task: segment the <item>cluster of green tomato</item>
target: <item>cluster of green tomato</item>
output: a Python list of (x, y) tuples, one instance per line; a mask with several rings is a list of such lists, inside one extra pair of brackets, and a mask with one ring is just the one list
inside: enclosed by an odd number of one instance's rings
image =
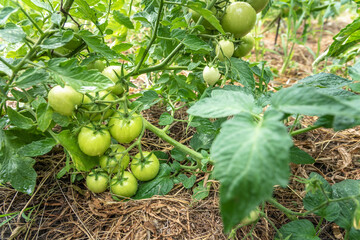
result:
[[(99, 156), (99, 163), (101, 168), (93, 170), (87, 175), (86, 180), (88, 189), (95, 193), (104, 192), (109, 186), (112, 193), (122, 197), (131, 197), (136, 193), (138, 186), (137, 180), (144, 181), (152, 180), (158, 174), (159, 168), (159, 162), (157, 158), (153, 153), (142, 151), (134, 156), (130, 165), (131, 172), (127, 171), (130, 160), (127, 149), (120, 144), (128, 144), (137, 138), (143, 130), (143, 119), (139, 114), (133, 113), (129, 110), (117, 109), (113, 105), (117, 104), (116, 100), (118, 95), (124, 93), (124, 88), (117, 80), (121, 73), (121, 66), (110, 66), (104, 69), (105, 65), (101, 61), (97, 60), (87, 67), (98, 69), (104, 75), (116, 83), (114, 86), (102, 91), (85, 95), (78, 92), (71, 87), (66, 85), (63, 87), (59, 85), (52, 88), (48, 94), (48, 102), (54, 111), (66, 116), (72, 117), (75, 113), (75, 110), (83, 112), (90, 123), (81, 128), (77, 138), (79, 147), (83, 153), (89, 156)], [(112, 144), (111, 146), (111, 138), (115, 139), (119, 144)]]
[[(239, 2), (233, 2), (226, 6), (225, 2), (221, 1), (211, 9), (215, 16), (219, 19), (223, 29), (232, 36), (236, 40), (223, 39), (218, 42), (215, 49), (216, 58), (222, 61), (229, 59), (233, 56), (240, 58), (248, 55), (251, 51), (255, 43), (254, 37), (250, 33), (256, 22), (256, 14), (262, 11), (270, 0), (246, 0)], [(220, 79), (221, 75), (218, 68), (215, 66), (210, 65), (205, 67), (203, 71), (203, 78), (211, 87)], [(204, 28), (210, 31), (214, 31), (215, 29), (208, 21), (204, 20), (202, 24)], [(200, 14), (194, 11), (190, 10), (193, 19), (196, 23), (200, 17)]]

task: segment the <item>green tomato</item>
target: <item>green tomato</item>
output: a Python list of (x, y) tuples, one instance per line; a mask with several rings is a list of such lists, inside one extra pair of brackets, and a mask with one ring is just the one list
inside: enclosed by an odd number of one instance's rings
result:
[(87, 69), (89, 70), (92, 69), (96, 69), (100, 72), (102, 72), (104, 70), (105, 66), (104, 62), (100, 60), (96, 60), (92, 62), (87, 65)]
[(78, 143), (81, 150), (81, 151), (87, 155), (92, 156), (99, 156), (103, 155), (105, 151), (109, 148), (111, 141), (111, 137), (109, 131), (104, 129), (98, 130), (94, 129), (90, 124), (88, 126), (82, 127), (78, 136)]
[[(70, 52), (78, 48), (83, 42), (81, 38), (79, 36), (75, 35), (74, 36), (68, 43), (67, 43), (62, 47), (71, 51)], [(70, 22), (66, 23), (65, 22), (64, 29), (69, 29), (75, 32), (76, 34), (79, 30), (79, 27), (74, 23), (68, 23)]]
[[(115, 94), (118, 95), (122, 94), (124, 91), (124, 89), (120, 81), (119, 80), (118, 75), (120, 78), (121, 74), (121, 66), (108, 66), (110, 67), (106, 67), (103, 71), (102, 74), (108, 78), (115, 83), (115, 86), (110, 87), (106, 90), (110, 91)], [(125, 68), (124, 70), (124, 74), (126, 74)]]
[(248, 225), (255, 222), (259, 217), (260, 211), (258, 207), (256, 209), (251, 211), (249, 215), (242, 220), (241, 221), (240, 223), (244, 225)]
[(94, 193), (101, 193), (105, 191), (107, 189), (108, 185), (108, 181), (109, 177), (106, 172), (102, 171), (91, 171), (87, 177), (86, 178), (86, 184), (89, 190), (93, 192)]
[[(106, 107), (110, 105), (110, 103), (100, 103), (92, 102), (92, 100), (87, 96), (85, 94), (82, 103), (83, 103), (85, 108), (90, 111), (104, 111)], [(89, 93), (90, 95), (94, 97), (93, 101), (94, 100), (113, 101), (115, 100), (115, 96), (107, 91), (104, 90), (97, 93)], [(90, 120), (95, 121), (96, 121), (100, 120), (103, 113), (98, 112), (100, 113), (90, 113), (89, 116)], [(111, 109), (107, 109), (103, 116), (103, 120), (107, 119), (108, 118), (113, 114), (113, 110)]]
[(124, 171), (122, 177), (121, 176), (117, 176), (113, 177), (110, 183), (110, 188), (112, 193), (119, 196), (124, 197), (129, 197), (134, 196), (138, 188), (138, 184), (136, 178), (130, 172), (126, 171)]
[(120, 143), (129, 143), (139, 136), (142, 130), (143, 125), (142, 118), (141, 116), (135, 113), (127, 118), (123, 117), (119, 112), (116, 112), (111, 118), (109, 122), (111, 136), (115, 139)]
[(227, 58), (231, 58), (234, 52), (234, 45), (232, 41), (228, 40), (220, 40), (217, 46), (216, 47), (215, 51), (216, 55), (219, 59), (220, 61), (224, 61)]
[(239, 58), (242, 57), (243, 57), (249, 54), (254, 46), (255, 42), (255, 41), (254, 37), (250, 34), (249, 34), (241, 38), (241, 42), (237, 45), (234, 52), (234, 56)]
[(125, 170), (129, 164), (130, 160), (128, 153), (125, 153), (125, 155), (121, 154), (126, 150), (126, 148), (119, 144), (115, 144), (110, 146), (112, 156), (105, 155), (101, 156), (99, 161), (101, 168), (105, 169), (110, 173), (116, 173), (120, 170)]
[(268, 4), (269, 0), (246, 0), (246, 2), (250, 4), (254, 9), (256, 12), (257, 13), (261, 12), (266, 6)]
[(221, 21), (222, 26), (225, 31), (234, 34), (235, 38), (240, 38), (244, 36), (249, 33), (254, 26), (256, 21), (256, 13), (252, 6), (245, 2), (234, 2), (229, 5), (226, 9), (225, 13)]
[(143, 155), (145, 159), (141, 159), (140, 153), (136, 154), (132, 161), (130, 166), (132, 172), (137, 179), (141, 181), (147, 181), (151, 180), (155, 178), (159, 171), (160, 165), (158, 158), (151, 152), (149, 152), (143, 151)]
[(64, 86), (64, 88), (63, 88), (59, 85), (57, 85), (49, 91), (48, 96), (48, 102), (54, 111), (66, 116), (72, 116), (73, 113), (76, 107), (76, 106), (81, 104), (83, 98), (82, 94), (74, 90), (72, 87), (68, 86)]
[(203, 78), (205, 82), (212, 86), (219, 80), (221, 75), (220, 74), (218, 68), (206, 66), (203, 71)]

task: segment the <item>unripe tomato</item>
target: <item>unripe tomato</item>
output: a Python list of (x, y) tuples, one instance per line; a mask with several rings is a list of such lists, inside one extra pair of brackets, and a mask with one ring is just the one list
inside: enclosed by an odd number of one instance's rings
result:
[(87, 177), (86, 178), (86, 184), (89, 190), (93, 192), (94, 193), (100, 193), (104, 192), (107, 188), (108, 187), (109, 177), (106, 172), (102, 171), (91, 171)]
[(112, 173), (116, 173), (120, 170), (125, 170), (129, 164), (130, 160), (129, 153), (121, 154), (126, 150), (125, 147), (119, 144), (115, 144), (110, 146), (112, 156), (105, 155), (101, 156), (99, 161), (101, 168), (105, 169), (107, 172)]
[(243, 219), (242, 219), (240, 223), (244, 225), (247, 225), (252, 223), (256, 221), (259, 217), (260, 212), (259, 208), (254, 209), (256, 210), (251, 211), (249, 215)]
[(203, 77), (204, 81), (208, 83), (211, 87), (212, 86), (219, 80), (221, 75), (220, 74), (218, 68), (206, 66), (203, 71)]
[(113, 177), (110, 183), (110, 188), (112, 193), (122, 197), (129, 197), (134, 196), (138, 188), (138, 184), (136, 178), (130, 172), (126, 171), (124, 171), (122, 177), (121, 176), (117, 176)]
[(102, 72), (104, 70), (105, 66), (104, 62), (100, 60), (96, 60), (92, 62), (87, 65), (87, 69), (89, 70), (92, 69), (96, 69), (100, 72)]
[(268, 4), (269, 0), (246, 0), (246, 2), (250, 4), (254, 9), (256, 12), (257, 13), (261, 12), (266, 6)]
[[(114, 82), (116, 86), (110, 87), (106, 90), (110, 91), (115, 94), (118, 95), (122, 94), (124, 91), (124, 89), (121, 83), (119, 80), (118, 75), (120, 78), (121, 74), (121, 66), (109, 66), (104, 69), (102, 73), (104, 75)], [(124, 74), (126, 74), (126, 72), (124, 69)]]
[[(109, 103), (100, 103), (92, 102), (92, 101), (88, 96), (84, 95), (83, 101), (84, 107), (90, 111), (104, 111), (105, 108), (111, 104)], [(115, 101), (115, 96), (107, 91), (104, 90), (97, 93), (89, 93), (90, 95), (94, 97), (95, 100), (111, 101)], [(96, 121), (100, 120), (101, 117), (103, 113), (98, 112), (100, 113), (90, 113), (89, 116), (90, 120)], [(104, 120), (108, 118), (113, 114), (113, 110), (111, 109), (107, 109), (103, 117), (103, 121)], [(89, 105), (91, 103), (93, 104)]]
[(144, 159), (141, 159), (141, 157), (140, 153), (136, 154), (132, 161), (130, 166), (132, 172), (137, 179), (141, 181), (147, 181), (151, 180), (155, 178), (159, 171), (160, 165), (158, 158), (152, 152), (148, 152), (144, 151), (143, 152)]
[[(63, 46), (64, 48), (69, 50), (72, 51), (78, 48), (82, 43), (82, 39), (79, 37), (75, 35), (74, 36), (68, 43), (67, 43)], [(79, 31), (79, 27), (74, 23), (69, 22), (64, 24), (64, 29), (69, 29), (75, 32), (75, 33)]]
[(220, 61), (224, 61), (227, 58), (231, 58), (234, 52), (234, 45), (232, 41), (228, 40), (220, 40), (217, 46), (216, 47), (215, 52), (217, 57), (218, 57)]
[(226, 8), (225, 13), (221, 21), (222, 26), (225, 31), (234, 34), (235, 38), (240, 38), (244, 36), (249, 33), (254, 26), (256, 21), (256, 13), (253, 7), (249, 4), (245, 2), (233, 2)]
[(105, 151), (109, 148), (111, 141), (111, 137), (109, 131), (104, 129), (98, 130), (94, 129), (91, 125), (87, 125), (87, 126), (81, 128), (80, 132), (78, 136), (78, 143), (80, 148), (82, 152), (90, 156), (99, 156), (103, 155)]
[(243, 57), (250, 53), (253, 47), (254, 47), (255, 41), (254, 37), (250, 34), (249, 34), (241, 38), (241, 42), (237, 45), (234, 52), (234, 56), (239, 58), (242, 57)]
[(64, 88), (63, 88), (59, 85), (57, 85), (49, 91), (48, 96), (48, 101), (53, 110), (63, 115), (67, 116), (71, 116), (76, 106), (81, 104), (83, 98), (82, 94), (74, 90), (72, 87), (68, 86), (64, 86)]
[(116, 112), (111, 118), (109, 122), (111, 136), (115, 139), (120, 143), (129, 143), (139, 136), (142, 130), (143, 125), (142, 118), (141, 116), (135, 113), (127, 118), (123, 117), (119, 112)]

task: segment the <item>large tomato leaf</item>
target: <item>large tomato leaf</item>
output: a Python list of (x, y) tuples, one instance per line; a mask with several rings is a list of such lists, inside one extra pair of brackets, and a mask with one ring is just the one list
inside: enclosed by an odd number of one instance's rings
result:
[(293, 87), (282, 89), (274, 94), (271, 100), (273, 108), (286, 113), (299, 114), (303, 114), (312, 116), (331, 115), (335, 116), (352, 118), (356, 119), (360, 119), (360, 110), (358, 106), (360, 105), (360, 96), (340, 97), (332, 96), (316, 89), (312, 87)]
[(58, 78), (58, 82), (63, 84), (65, 83), (69, 85), (78, 91), (83, 93), (88, 92), (93, 92), (97, 91), (104, 90), (114, 85), (112, 81), (97, 71), (93, 70), (88, 71), (83, 69), (83, 68), (76, 65), (76, 59), (70, 59), (70, 60), (62, 58), (53, 59), (48, 62), (48, 70), (50, 70), (54, 77)]
[(243, 59), (237, 58), (231, 58), (230, 73), (230, 74), (229, 78), (238, 82), (242, 84), (248, 89), (252, 91), (256, 90), (255, 89), (255, 81), (254, 77), (253, 72), (250, 67), (248, 62), (241, 60)]
[[(344, 198), (352, 196), (358, 196), (356, 200), (360, 202), (360, 180), (356, 180), (348, 179), (335, 184), (332, 186), (333, 194), (333, 199)], [(337, 219), (333, 221), (341, 227), (349, 231), (352, 227), (353, 223), (353, 215), (356, 208), (356, 204), (354, 200), (350, 199), (351, 200), (347, 200), (338, 202), (338, 203), (340, 207), (340, 213)]]
[(290, 149), (290, 160), (292, 163), (299, 164), (311, 164), (315, 163), (315, 159), (306, 152), (295, 146), (292, 146)]
[(239, 114), (242, 112), (258, 113), (262, 110), (256, 106), (255, 101), (253, 96), (244, 92), (240, 91), (215, 90), (211, 92), (211, 97), (202, 99), (195, 103), (187, 112), (192, 115), (201, 117), (206, 118), (219, 118)]
[(278, 233), (275, 238), (277, 240), (281, 239), (294, 240), (320, 240), (320, 238), (316, 235), (316, 231), (313, 224), (308, 220), (304, 219), (300, 220), (293, 221), (284, 225), (280, 228)]
[(45, 71), (42, 69), (33, 68), (29, 68), (17, 78), (15, 80), (14, 84), (16, 87), (23, 88), (28, 88), (41, 83), (46, 83), (49, 77), (49, 74)]
[(286, 128), (279, 120), (282, 115), (273, 111), (266, 112), (262, 120), (256, 121), (250, 113), (243, 113), (224, 123), (220, 133), (216, 138), (211, 148), (211, 158), (215, 161), (214, 176), (221, 182), (220, 195), (221, 210), (225, 231), (227, 232), (244, 218), (261, 203), (271, 197), (274, 185), (286, 186), (289, 175), (289, 150), (292, 145), (292, 141), (287, 132)]
[(77, 170), (82, 171), (88, 171), (90, 170), (98, 164), (98, 157), (91, 157), (83, 153), (80, 149), (78, 145), (77, 138), (69, 130), (65, 130), (60, 133), (55, 135), (57, 139), (60, 143), (66, 150), (69, 154)]
[(8, 107), (7, 111), (10, 121), (10, 123), (19, 128), (24, 129), (29, 129), (33, 127), (34, 125), (34, 124), (33, 120), (25, 116), (14, 110), (10, 107)]
[(155, 179), (152, 180), (148, 182), (143, 183), (139, 185), (139, 188), (136, 194), (133, 198), (136, 199), (140, 199), (149, 198), (155, 195), (166, 195), (173, 187), (174, 183), (170, 176), (171, 174), (171, 167), (166, 164), (162, 164), (161, 163), (159, 172)]

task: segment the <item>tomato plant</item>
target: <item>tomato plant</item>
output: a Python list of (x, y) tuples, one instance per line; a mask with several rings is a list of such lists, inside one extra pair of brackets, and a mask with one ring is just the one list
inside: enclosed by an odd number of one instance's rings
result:
[[(249, 34), (256, 22), (256, 12), (261, 10), (267, 1), (228, 2), (224, 1), (146, 1), (139, 2), (66, 0), (62, 1), (5, 1), (7, 5), (0, 8), (0, 37), (2, 41), (0, 51), (0, 105), (1, 111), (0, 128), (0, 183), (11, 185), (17, 190), (27, 194), (34, 193), (37, 178), (35, 157), (46, 154), (56, 145), (62, 145), (67, 157), (61, 174), (71, 173), (71, 179), (89, 173), (86, 181), (89, 189), (98, 192), (105, 190), (103, 172), (95, 179), (92, 172), (99, 165), (111, 175), (110, 190), (116, 195), (138, 199), (167, 194), (177, 184), (181, 184), (187, 189), (208, 193), (213, 182), (219, 182), (220, 209), (225, 233), (229, 232), (260, 205), (270, 204), (282, 211), (291, 219), (315, 214), (328, 222), (333, 222), (340, 226), (348, 236), (358, 236), (358, 223), (352, 219), (359, 196), (359, 182), (346, 180), (332, 185), (318, 175), (313, 174), (300, 182), (312, 187), (303, 199), (304, 209), (301, 213), (290, 211), (272, 198), (275, 184), (286, 187), (290, 176), (289, 164), (311, 164), (316, 161), (294, 146), (292, 137), (321, 127), (341, 130), (360, 125), (359, 96), (354, 93), (358, 79), (359, 65), (349, 68), (350, 79), (327, 73), (321, 73), (309, 76), (290, 87), (271, 88), (274, 68), (261, 59), (255, 63), (239, 59), (251, 50), (253, 41)], [(335, 3), (325, 3), (326, 7), (317, 5), (322, 1), (272, 1), (273, 5), (280, 4), (290, 5), (284, 41), (284, 65), (289, 65), (298, 30), (303, 26), (305, 31), (313, 14), (322, 21), (332, 14)], [(328, 57), (340, 56), (345, 50), (357, 50), (359, 19), (334, 37), (334, 43), (324, 55)], [(160, 163), (151, 148), (156, 144), (147, 142), (157, 137), (171, 144), (161, 152), (155, 152), (165, 160)], [(140, 182), (139, 186), (135, 177), (125, 170), (129, 163), (129, 154), (136, 147), (142, 152), (132, 158), (131, 169)], [(304, 116), (317, 116), (319, 120), (306, 128), (298, 121)], [(309, 236), (317, 238), (312, 222), (302, 220), (297, 223), (309, 226)], [(277, 231), (280, 237), (287, 238), (292, 222)], [(182, 132), (193, 135), (178, 142), (173, 135)], [(281, 7), (277, 6), (278, 16), (272, 22), (281, 24)], [(234, 39), (238, 44), (233, 58), (234, 47), (232, 42), (224, 39)], [(82, 28), (73, 30), (68, 27), (70, 22)], [(177, 129), (179, 122), (187, 127)]]
[(105, 172), (101, 171), (91, 171), (86, 177), (86, 184), (89, 190), (93, 192), (94, 193), (101, 193), (105, 191), (108, 187), (109, 177)]
[(57, 85), (50, 90), (48, 94), (48, 100), (49, 104), (53, 109), (55, 111), (63, 115), (67, 116), (71, 116), (75, 110), (76, 106), (81, 104), (83, 98), (82, 94), (75, 91), (72, 87), (68, 86), (60, 87), (62, 86)]
[(99, 156), (103, 154), (109, 147), (111, 142), (111, 139), (109, 131), (104, 129), (97, 129), (93, 126), (92, 125), (89, 125), (82, 127), (79, 133), (78, 138), (78, 143), (81, 150), (81, 151), (90, 156)]
[(138, 180), (143, 181), (147, 181), (151, 180), (156, 177), (157, 173), (158, 175), (160, 165), (159, 162), (158, 158), (151, 152), (144, 152), (146, 151), (142, 152), (143, 156), (143, 159), (140, 153), (136, 154), (133, 159), (131, 163), (131, 170), (133, 174)]
[(108, 172), (111, 173), (118, 173), (118, 172), (126, 169), (129, 164), (130, 160), (129, 154), (125, 151), (125, 147), (119, 144), (115, 144), (110, 146), (110, 150), (109, 154), (104, 154), (104, 155), (100, 157), (99, 162), (100, 166)]
[(118, 175), (114, 176), (111, 180), (110, 185), (111, 191), (112, 193), (121, 197), (132, 197), (136, 193), (138, 188), (138, 184), (136, 179), (133, 175), (133, 174), (127, 171), (125, 171)]
[(222, 26), (225, 31), (234, 34), (235, 38), (240, 38), (244, 36), (249, 33), (254, 26), (256, 21), (256, 13), (253, 7), (249, 4), (245, 2), (234, 2), (229, 5), (226, 9), (225, 14), (221, 21)]
[(138, 137), (142, 130), (143, 126), (142, 119), (139, 115), (135, 113), (131, 115), (125, 116), (123, 112), (116, 112), (111, 118), (109, 122), (111, 136), (116, 139), (119, 143), (129, 143), (135, 139), (137, 137)]
[(215, 52), (216, 52), (216, 56), (218, 57), (220, 61), (224, 61), (226, 59), (230, 59), (234, 52), (234, 45), (232, 41), (228, 40), (220, 40), (216, 47)]

